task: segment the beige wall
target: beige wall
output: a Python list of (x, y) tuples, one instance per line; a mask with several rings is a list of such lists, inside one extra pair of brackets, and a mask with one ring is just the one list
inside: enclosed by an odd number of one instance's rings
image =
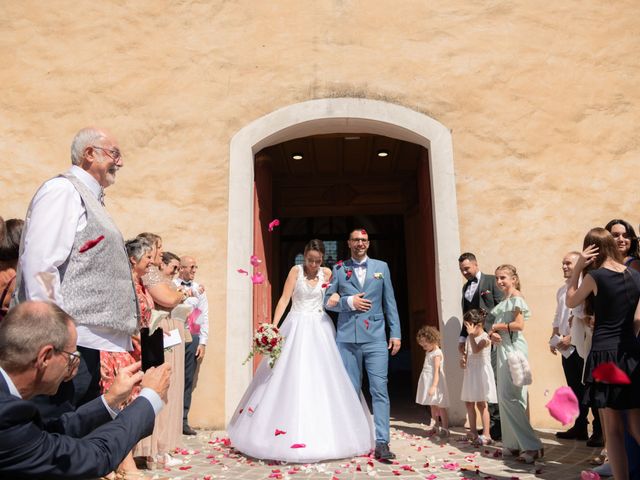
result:
[(111, 128), (119, 138), (126, 157), (116, 185), (108, 190), (107, 204), (126, 237), (146, 229), (162, 234), (169, 250), (197, 255), (200, 265), (199, 279), (208, 287), (213, 333), (194, 402), (194, 424), (220, 427), (223, 421), (228, 167), (230, 138), (244, 125), (278, 108), (313, 98), (359, 96), (401, 104), (425, 113), (452, 129), (461, 249), (475, 251), (486, 271), (503, 262), (515, 263), (521, 271), (524, 292), (534, 313), (527, 332), (536, 381), (531, 393), (533, 417), (538, 425), (555, 426), (543, 410), (545, 389), (553, 390), (563, 380), (559, 360), (546, 352), (556, 289), (562, 281), (559, 264), (564, 251), (578, 247), (585, 230), (618, 215), (638, 224), (637, 191), (640, 112), (640, 65), (638, 61), (640, 4), (633, 1), (606, 3), (599, 1), (536, 2), (396, 1), (161, 2), (75, 2), (53, 1), (7, 1), (0, 3), (0, 183), (0, 215), (22, 217), (33, 192), (42, 181), (68, 166), (68, 144), (77, 129), (91, 123)]

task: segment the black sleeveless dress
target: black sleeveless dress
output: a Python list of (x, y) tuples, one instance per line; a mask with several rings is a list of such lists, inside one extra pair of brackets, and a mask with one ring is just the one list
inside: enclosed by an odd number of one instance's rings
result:
[[(611, 408), (620, 410), (640, 407), (640, 344), (633, 331), (633, 319), (640, 297), (640, 273), (633, 269), (628, 268), (622, 272), (617, 272), (604, 268), (600, 268), (588, 272), (596, 282), (598, 294), (593, 299), (595, 322), (591, 350), (586, 362), (584, 382), (585, 382), (585, 394), (583, 402), (599, 408)], [(599, 365), (607, 362), (612, 362), (629, 376), (632, 383), (628, 385), (609, 384), (595, 381), (592, 375), (593, 370)]]

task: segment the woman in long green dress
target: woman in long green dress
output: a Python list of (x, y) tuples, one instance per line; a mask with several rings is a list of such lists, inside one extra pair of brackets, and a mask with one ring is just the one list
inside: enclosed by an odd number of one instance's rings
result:
[(525, 322), (530, 316), (529, 308), (521, 294), (519, 278), (515, 267), (511, 265), (500, 265), (495, 272), (497, 286), (503, 291), (505, 298), (491, 311), (494, 321), (490, 334), (492, 342), (497, 345), (497, 383), (498, 403), (500, 411), (503, 448), (503, 455), (518, 454), (517, 460), (524, 463), (532, 463), (543, 456), (542, 444), (531, 426), (527, 413), (527, 386), (515, 386), (512, 379), (506, 355), (515, 350), (528, 356), (528, 346), (523, 334)]

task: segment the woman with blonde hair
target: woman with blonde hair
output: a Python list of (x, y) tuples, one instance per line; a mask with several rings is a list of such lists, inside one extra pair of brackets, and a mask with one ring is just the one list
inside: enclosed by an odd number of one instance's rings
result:
[(512, 352), (518, 352), (528, 357), (528, 346), (523, 334), (525, 323), (530, 317), (530, 311), (520, 291), (520, 282), (516, 267), (507, 263), (498, 267), (495, 272), (497, 286), (504, 294), (504, 299), (492, 309), (491, 314), (494, 318), (494, 323), (490, 331), (491, 341), (497, 345), (497, 391), (500, 408), (503, 455), (518, 455), (516, 460), (525, 463), (533, 463), (544, 454), (541, 441), (534, 432), (526, 412), (527, 406), (527, 386), (517, 386), (513, 381), (507, 357)]
[[(595, 319), (591, 350), (585, 364), (585, 401), (602, 410), (608, 457), (616, 480), (629, 479), (629, 467), (624, 445), (625, 426), (623, 416), (626, 410), (627, 432), (640, 444), (640, 347), (637, 336), (640, 331), (640, 273), (625, 265), (623, 255), (614, 238), (608, 230), (603, 228), (592, 228), (585, 237), (582, 251), (569, 281), (566, 300), (567, 307), (572, 308), (585, 301), (592, 306)], [(594, 377), (594, 369), (605, 364), (612, 364), (627, 375), (632, 383), (624, 384), (597, 381)], [(582, 283), (578, 286), (579, 277), (584, 272)]]

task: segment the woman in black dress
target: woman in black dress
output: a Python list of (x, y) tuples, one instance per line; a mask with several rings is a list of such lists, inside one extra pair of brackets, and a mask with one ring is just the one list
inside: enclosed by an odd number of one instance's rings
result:
[[(585, 400), (604, 411), (604, 425), (610, 462), (616, 480), (628, 479), (628, 464), (625, 452), (623, 411), (627, 411), (627, 425), (629, 433), (640, 443), (640, 347), (637, 336), (640, 330), (640, 273), (627, 267), (613, 237), (605, 228), (594, 228), (589, 231), (584, 239), (583, 250), (570, 279), (566, 302), (570, 309), (586, 301), (592, 303), (595, 319), (591, 350), (586, 362), (585, 375)], [(613, 363), (628, 375), (632, 384), (614, 384), (595, 381), (592, 372), (597, 366), (608, 362)], [(579, 287), (578, 280), (585, 267), (589, 268)]]

